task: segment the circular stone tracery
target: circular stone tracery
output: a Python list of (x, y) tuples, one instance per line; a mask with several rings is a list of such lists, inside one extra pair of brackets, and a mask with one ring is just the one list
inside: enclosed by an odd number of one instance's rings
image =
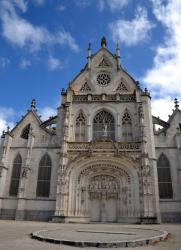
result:
[(97, 78), (97, 82), (100, 86), (104, 86), (103, 87), (108, 85), (110, 83), (111, 79), (110, 74), (107, 72), (102, 72), (98, 74)]

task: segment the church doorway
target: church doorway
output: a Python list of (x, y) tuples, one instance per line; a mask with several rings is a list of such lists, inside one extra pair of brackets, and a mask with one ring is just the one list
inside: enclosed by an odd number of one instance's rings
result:
[(89, 186), (90, 204), (90, 217), (92, 222), (116, 222), (117, 220), (117, 216), (118, 196), (118, 190), (119, 184), (117, 180), (114, 177), (110, 176), (97, 176), (92, 178)]
[(92, 199), (91, 200), (90, 215), (92, 223), (93, 222), (116, 222), (117, 220), (117, 199), (113, 198), (107, 199), (98, 199), (94, 198)]

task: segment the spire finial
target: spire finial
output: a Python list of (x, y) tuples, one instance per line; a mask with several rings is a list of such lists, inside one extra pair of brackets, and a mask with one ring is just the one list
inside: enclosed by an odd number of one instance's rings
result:
[(91, 50), (91, 43), (89, 42), (88, 46), (88, 50)]
[(10, 132), (10, 126), (8, 124), (7, 128), (7, 132)]
[(174, 99), (175, 109), (178, 109), (179, 107), (179, 103), (177, 99), (177, 98)]
[(31, 104), (31, 109), (36, 109), (36, 100), (34, 99), (32, 99)]
[(101, 45), (104, 49), (107, 45), (106, 37), (104, 35), (101, 40)]
[[(90, 59), (91, 55), (91, 43), (89, 43), (88, 46), (88, 59)], [(90, 64), (90, 62), (88, 63)], [(89, 66), (90, 66), (91, 65), (89, 65)]]

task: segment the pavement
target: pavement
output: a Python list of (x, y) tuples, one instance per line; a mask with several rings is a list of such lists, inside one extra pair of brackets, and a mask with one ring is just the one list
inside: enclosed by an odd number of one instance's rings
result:
[[(167, 240), (157, 243), (153, 245), (134, 247), (135, 248), (127, 247), (126, 249), (131, 250), (135, 249), (136, 250), (181, 250), (181, 224), (172, 224), (150, 225), (132, 225), (110, 224), (89, 224), (85, 225), (81, 224), (63, 224), (42, 222), (22, 221), (0, 220), (0, 250), (42, 250), (73, 250), (84, 249), (82, 248), (73, 246), (60, 245), (44, 242), (39, 241), (34, 239), (31, 239), (30, 234), (37, 231), (46, 230), (52, 234), (52, 232), (59, 236), (61, 232), (67, 235), (70, 239), (76, 237), (75, 231), (79, 231), (83, 241), (87, 236), (89, 240), (95, 237), (103, 237), (103, 233), (107, 235), (105, 239), (111, 237), (113, 231), (116, 234), (112, 237), (116, 237), (115, 235), (123, 237), (132, 237), (136, 236), (135, 232), (145, 233), (150, 230), (143, 230), (146, 229), (150, 229), (154, 235), (154, 230), (163, 230), (169, 232), (169, 236)], [(88, 248), (83, 248), (93, 250), (98, 248), (92, 247)], [(124, 249), (126, 248), (115, 248), (118, 249)], [(112, 248), (105, 248), (108, 249), (114, 249)], [(129, 236), (128, 233), (132, 233)], [(89, 233), (86, 231), (90, 231)]]

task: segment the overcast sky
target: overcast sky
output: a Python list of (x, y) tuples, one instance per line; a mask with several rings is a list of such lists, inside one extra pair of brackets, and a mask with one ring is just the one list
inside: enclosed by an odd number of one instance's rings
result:
[(60, 102), (60, 92), (62, 88), (66, 88), (68, 84), (87, 62), (87, 53), (88, 43), (90, 43), (94, 54), (100, 47), (100, 40), (103, 35), (107, 36), (108, 49), (115, 53), (116, 44), (119, 43), (121, 50), (121, 63), (135, 79), (140, 81), (143, 88), (147, 87), (151, 93), (153, 114), (167, 120), (174, 106), (172, 101), (176, 97), (180, 100), (181, 89), (181, 0), (74, 0), (0, 0), (0, 133), (9, 124), (12, 128), (30, 106), (32, 97), (36, 99), (39, 114), (45, 119), (52, 115), (56, 114), (56, 109)]

